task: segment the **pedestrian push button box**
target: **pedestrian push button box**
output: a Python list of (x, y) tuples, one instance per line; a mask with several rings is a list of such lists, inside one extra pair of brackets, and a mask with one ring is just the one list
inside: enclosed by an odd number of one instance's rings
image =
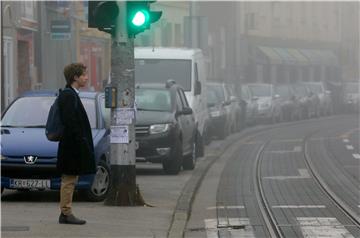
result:
[(116, 108), (117, 106), (117, 88), (115, 87), (105, 87), (105, 108)]

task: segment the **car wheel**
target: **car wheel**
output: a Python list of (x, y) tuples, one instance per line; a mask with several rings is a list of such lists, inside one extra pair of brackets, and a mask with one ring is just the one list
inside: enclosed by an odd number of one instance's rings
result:
[(211, 141), (210, 127), (208, 126), (206, 126), (204, 130), (203, 141), (204, 141), (204, 145), (209, 145)]
[(178, 174), (181, 168), (182, 162), (182, 155), (183, 157), (182, 150), (182, 142), (179, 140), (178, 139), (174, 147), (171, 151), (170, 156), (169, 158), (164, 160), (162, 164), (163, 164), (163, 169), (167, 175), (168, 174), (174, 175)]
[(83, 191), (83, 194), (88, 201), (99, 202), (99, 201), (103, 201), (105, 199), (110, 188), (110, 171), (109, 167), (105, 161), (100, 161), (98, 165), (97, 164), (97, 169), (93, 183), (90, 189)]
[(195, 167), (196, 161), (196, 157), (197, 143), (194, 141), (193, 143), (192, 150), (191, 154), (184, 157), (183, 162), (183, 169), (186, 170), (193, 170)]
[(203, 137), (199, 132), (199, 131), (196, 132), (196, 136), (195, 140), (196, 138), (195, 144), (196, 142), (196, 157), (200, 157), (204, 156), (204, 142)]

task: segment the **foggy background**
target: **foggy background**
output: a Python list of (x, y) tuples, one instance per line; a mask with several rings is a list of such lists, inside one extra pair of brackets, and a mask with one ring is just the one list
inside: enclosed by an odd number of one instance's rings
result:
[[(205, 54), (209, 79), (235, 83), (238, 87), (241, 83), (258, 82), (269, 82), (324, 81), (330, 84), (338, 84), (345, 81), (359, 80), (359, 2), (174, 2), (159, 1), (151, 4), (152, 10), (163, 10), (163, 15), (159, 21), (152, 25), (150, 29), (138, 35), (135, 41), (136, 46), (192, 47), (201, 48)], [(87, 27), (87, 13), (88, 3), (84, 1), (53, 1), (49, 2), (27, 1), (1, 1), (2, 52), (1, 111), (19, 94), (29, 89), (54, 89), (63, 87), (65, 83), (62, 72), (64, 66), (70, 62), (81, 61), (88, 65), (90, 90), (102, 90), (110, 71), (110, 35)]]

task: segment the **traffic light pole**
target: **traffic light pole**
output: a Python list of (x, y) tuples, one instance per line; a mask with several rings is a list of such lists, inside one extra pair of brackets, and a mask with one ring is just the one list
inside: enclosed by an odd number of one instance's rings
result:
[(128, 37), (126, 23), (126, 2), (117, 1), (120, 13), (118, 16), (116, 27), (112, 35), (111, 58), (111, 86), (116, 89), (117, 101), (117, 106), (111, 109), (111, 153), (110, 157), (111, 173), (111, 184), (109, 193), (105, 201), (105, 205), (114, 206), (126, 206), (145, 205), (136, 185), (135, 150), (135, 130), (134, 126), (135, 120), (135, 105), (134, 101), (135, 93), (134, 64), (134, 39)]

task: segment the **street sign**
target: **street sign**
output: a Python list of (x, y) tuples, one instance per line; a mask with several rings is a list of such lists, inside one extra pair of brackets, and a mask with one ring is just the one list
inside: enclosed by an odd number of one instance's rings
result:
[(54, 20), (50, 22), (52, 23), (51, 24), (50, 28), (51, 32), (51, 39), (54, 40), (70, 40), (71, 36), (71, 27), (70, 20)]

